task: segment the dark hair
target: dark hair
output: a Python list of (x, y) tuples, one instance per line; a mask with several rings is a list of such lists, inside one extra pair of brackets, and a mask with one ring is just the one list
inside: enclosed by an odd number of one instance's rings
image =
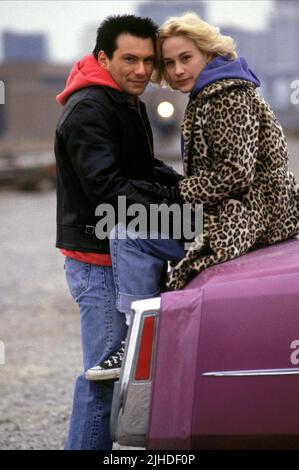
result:
[(117, 47), (116, 43), (118, 36), (124, 33), (127, 33), (140, 38), (151, 38), (155, 47), (158, 31), (158, 26), (149, 18), (144, 18), (133, 15), (118, 15), (116, 16), (109, 16), (103, 21), (97, 31), (96, 45), (93, 51), (93, 55), (97, 60), (99, 51), (103, 50), (105, 52), (109, 59), (112, 59), (113, 54)]

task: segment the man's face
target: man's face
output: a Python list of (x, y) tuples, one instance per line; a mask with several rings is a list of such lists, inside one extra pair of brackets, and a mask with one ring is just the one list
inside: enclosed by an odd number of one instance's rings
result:
[(116, 43), (117, 47), (113, 54), (112, 59), (109, 59), (103, 51), (100, 51), (98, 58), (99, 64), (110, 72), (111, 76), (123, 92), (131, 96), (138, 96), (144, 91), (151, 77), (154, 67), (154, 60), (155, 56), (153, 43), (151, 38), (141, 38), (125, 33), (118, 36)]

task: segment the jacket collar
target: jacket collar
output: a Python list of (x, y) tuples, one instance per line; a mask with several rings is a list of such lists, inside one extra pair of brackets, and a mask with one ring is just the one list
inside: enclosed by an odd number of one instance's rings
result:
[[(233, 87), (240, 86), (248, 88), (255, 89), (256, 88), (254, 84), (253, 83), (243, 79), (237, 79), (231, 78), (233, 79), (224, 79), (216, 81), (210, 85), (206, 86), (203, 90), (198, 93), (197, 97), (199, 98), (204, 97), (208, 97), (214, 94), (221, 92), (226, 89)], [(196, 100), (196, 98), (193, 99)]]
[(133, 104), (123, 92), (114, 89), (109, 87), (104, 87), (107, 93), (115, 103), (123, 105), (127, 105), (134, 108), (138, 109), (138, 104), (142, 105), (142, 102), (138, 97), (136, 105)]

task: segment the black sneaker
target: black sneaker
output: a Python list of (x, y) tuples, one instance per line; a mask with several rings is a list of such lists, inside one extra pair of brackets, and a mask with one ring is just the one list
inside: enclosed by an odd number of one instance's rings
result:
[(125, 346), (125, 341), (122, 341), (121, 345), (117, 352), (116, 352), (110, 356), (105, 360), (99, 364), (87, 370), (84, 377), (88, 380), (100, 381), (103, 380), (117, 380), (120, 375), (120, 370), (124, 354)]

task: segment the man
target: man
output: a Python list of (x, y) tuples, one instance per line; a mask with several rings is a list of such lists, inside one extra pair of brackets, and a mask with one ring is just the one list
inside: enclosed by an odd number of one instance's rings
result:
[[(143, 104), (137, 98), (145, 90), (154, 68), (157, 27), (150, 19), (137, 17), (133, 15), (107, 17), (98, 30), (96, 45), (93, 54), (76, 63), (71, 72), (64, 91), (57, 96), (57, 101), (65, 106), (56, 131), (55, 152), (57, 164), (57, 246), (65, 256), (65, 271), (70, 292), (80, 309), (83, 358), (85, 372), (99, 360), (103, 361), (119, 348), (126, 335), (126, 326), (124, 316), (116, 310), (114, 285), (108, 239), (101, 240), (96, 237), (95, 229), (98, 219), (94, 214), (99, 204), (108, 203), (117, 209), (118, 196), (126, 196), (127, 205), (134, 203), (141, 203), (148, 207), (149, 203), (159, 203), (166, 196), (146, 196), (134, 186), (134, 181), (142, 180), (168, 186), (176, 186), (180, 176), (154, 157), (151, 128)], [(77, 379), (75, 386), (73, 408), (65, 449), (111, 449), (112, 445), (109, 430), (109, 421), (113, 387), (113, 381), (99, 382), (87, 381), (83, 373)]]

